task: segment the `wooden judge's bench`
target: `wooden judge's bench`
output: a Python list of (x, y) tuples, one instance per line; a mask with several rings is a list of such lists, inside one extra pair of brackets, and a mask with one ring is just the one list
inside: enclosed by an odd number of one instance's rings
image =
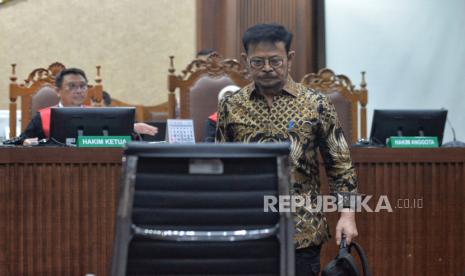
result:
[[(84, 275), (89, 272), (98, 275), (108, 275), (111, 259), (115, 217), (121, 171), (122, 149), (85, 149), (45, 147), (29, 148), (1, 147), (0, 152), (0, 275)], [(358, 174), (360, 191), (374, 198), (367, 204), (374, 209), (380, 196), (386, 195), (394, 212), (366, 213), (357, 214), (358, 240), (367, 253), (372, 275), (463, 275), (465, 267), (465, 149), (410, 149), (404, 150), (373, 148), (352, 148), (352, 155)], [(335, 256), (336, 247), (332, 239), (323, 249), (322, 266)], [(336, 213), (328, 214), (333, 233), (337, 217)]]

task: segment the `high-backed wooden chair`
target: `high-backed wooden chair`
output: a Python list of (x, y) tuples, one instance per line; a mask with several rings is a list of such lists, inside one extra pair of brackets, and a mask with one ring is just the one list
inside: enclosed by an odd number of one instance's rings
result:
[[(54, 89), (55, 87), (55, 77), (61, 70), (66, 69), (64, 65), (58, 62), (50, 64), (47, 69), (43, 68), (39, 68), (32, 71), (24, 81), (23, 83), (17, 83), (16, 68), (16, 64), (12, 64), (12, 74), (10, 78), (9, 93), (10, 102), (9, 105), (9, 116), (10, 138), (16, 136), (16, 121), (17, 99), (20, 98), (21, 122), (21, 131), (24, 130), (34, 114), (30, 111), (36, 111), (41, 108), (47, 107), (46, 104), (48, 102), (52, 105), (56, 104), (56, 100), (54, 100), (49, 90), (44, 88), (47, 86)], [(100, 66), (96, 66), (97, 70), (97, 74), (95, 80), (95, 85), (89, 85), (87, 97), (83, 104), (90, 105), (92, 98), (97, 105), (101, 105), (103, 88), (101, 84), (102, 80), (100, 76)]]
[[(367, 96), (368, 92), (366, 88), (365, 72), (362, 72), (362, 80), (359, 89), (356, 89), (347, 76), (343, 75), (337, 75), (330, 69), (325, 68), (316, 73), (311, 73), (306, 75), (302, 78), (301, 83), (310, 88), (312, 88), (326, 94), (334, 105), (343, 129), (346, 140), (351, 144), (356, 143), (359, 137), (362, 138), (367, 138), (366, 113)], [(359, 128), (360, 130), (360, 137), (359, 134)]]
[[(246, 71), (237, 60), (231, 59), (222, 59), (222, 57), (215, 53), (210, 55), (207, 60), (203, 60), (197, 59), (192, 61), (180, 75), (175, 75), (174, 62), (174, 56), (170, 56), (170, 64), (168, 80), (168, 118), (193, 119), (196, 139), (196, 141), (201, 141), (203, 128), (205, 122), (210, 115), (217, 110), (218, 102), (217, 96), (219, 92), (223, 87), (233, 84), (242, 87), (251, 82), (248, 78)], [(179, 94), (179, 101), (180, 111), (179, 116), (176, 116), (176, 90)]]

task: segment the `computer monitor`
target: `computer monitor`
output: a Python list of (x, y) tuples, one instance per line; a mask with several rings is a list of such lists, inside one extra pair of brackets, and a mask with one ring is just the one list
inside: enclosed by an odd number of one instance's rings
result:
[(71, 107), (63, 108), (51, 108), (50, 134), (51, 140), (55, 142), (68, 144), (77, 142), (77, 137), (82, 135), (89, 136), (131, 136), (134, 126), (135, 108), (131, 107), (91, 107), (87, 108)]
[(443, 109), (438, 110), (374, 110), (370, 139), (372, 144), (386, 145), (386, 139), (392, 136), (437, 136), (439, 145), (442, 144), (443, 135), (447, 114), (447, 110)]

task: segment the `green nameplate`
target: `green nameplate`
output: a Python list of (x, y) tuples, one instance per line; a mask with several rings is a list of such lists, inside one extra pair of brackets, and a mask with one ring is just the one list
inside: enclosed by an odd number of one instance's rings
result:
[(131, 137), (129, 136), (80, 136), (78, 137), (77, 146), (80, 147), (124, 147), (127, 143), (131, 141)]
[(388, 139), (388, 141), (387, 146), (391, 148), (437, 148), (438, 146), (438, 142), (437, 137), (419, 136), (414, 137), (400, 136), (393, 136)]

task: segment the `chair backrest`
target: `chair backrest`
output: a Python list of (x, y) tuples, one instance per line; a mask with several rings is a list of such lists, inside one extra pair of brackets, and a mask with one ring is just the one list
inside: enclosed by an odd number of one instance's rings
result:
[(44, 85), (33, 95), (31, 99), (31, 103), (30, 116), (33, 117), (35, 113), (44, 108), (56, 105), (59, 103), (59, 98), (56, 91), (55, 87), (50, 85)]
[(247, 75), (247, 72), (237, 60), (229, 59), (224, 59), (216, 53), (210, 54), (207, 60), (197, 59), (193, 61), (183, 70), (181, 75), (175, 75), (174, 62), (174, 57), (170, 55), (170, 66), (168, 80), (168, 85), (169, 93), (168, 98), (168, 118), (176, 118), (176, 91), (179, 91), (179, 104), (180, 110), (178, 118), (182, 119), (193, 119), (196, 141), (201, 141), (203, 128), (208, 116), (217, 110), (218, 102), (218, 93), (225, 86), (233, 84), (242, 87), (251, 82)]
[[(366, 115), (367, 96), (368, 92), (366, 88), (365, 72), (362, 72), (362, 80), (360, 85), (360, 89), (356, 89), (347, 76), (343, 75), (337, 75), (330, 69), (325, 68), (316, 73), (311, 73), (304, 76), (301, 81), (303, 85), (321, 92), (328, 96), (331, 101), (334, 105), (343, 129), (346, 140), (351, 144), (356, 143), (359, 138), (367, 138)], [(359, 128), (360, 130), (360, 137), (359, 134)]]
[(132, 104), (126, 103), (112, 97), (111, 106), (121, 106), (136, 107), (136, 115), (135, 120), (138, 122), (154, 122), (152, 121), (162, 122), (166, 121), (168, 117), (168, 103), (166, 102), (158, 105), (152, 106), (145, 106), (137, 104)]
[(276, 201), (279, 195), (288, 196), (290, 192), (288, 162), (289, 146), (285, 144), (212, 144), (182, 145), (129, 143), (125, 153), (113, 251), (112, 275), (240, 275), (294, 275), (293, 219), (289, 212), (264, 212), (264, 196), (272, 196)]
[[(24, 131), (27, 125), (34, 114), (30, 111), (46, 107), (45, 104), (49, 102), (54, 103), (55, 101), (49, 88), (42, 89), (44, 86), (55, 87), (55, 76), (66, 67), (58, 61), (49, 65), (47, 69), (43, 68), (39, 68), (32, 71), (24, 81), (23, 83), (17, 83), (16, 68), (16, 64), (12, 64), (12, 74), (10, 78), (9, 93), (9, 97), (10, 101), (9, 106), (9, 112), (10, 120), (9, 124), (10, 130), (10, 138), (16, 136), (16, 121), (17, 99), (20, 98), (21, 102), (20, 106), (21, 114), (21, 131)], [(90, 105), (92, 97), (97, 104), (97, 105), (101, 105), (103, 88), (101, 84), (102, 80), (100, 76), (100, 66), (96, 66), (97, 70), (97, 75), (95, 79), (96, 85), (89, 85), (87, 97), (83, 104)], [(38, 91), (41, 94), (35, 95)]]

